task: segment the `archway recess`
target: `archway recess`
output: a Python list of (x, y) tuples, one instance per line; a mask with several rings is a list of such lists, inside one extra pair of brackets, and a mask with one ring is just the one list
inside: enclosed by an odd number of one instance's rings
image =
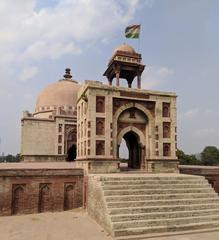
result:
[(135, 169), (140, 169), (141, 163), (141, 149), (139, 136), (134, 132), (132, 131), (128, 131), (130, 132), (125, 133), (123, 137), (124, 141), (125, 140), (128, 150), (128, 165), (127, 163), (128, 168)]
[(74, 161), (76, 158), (76, 145), (74, 144), (68, 149), (67, 156), (67, 161)]

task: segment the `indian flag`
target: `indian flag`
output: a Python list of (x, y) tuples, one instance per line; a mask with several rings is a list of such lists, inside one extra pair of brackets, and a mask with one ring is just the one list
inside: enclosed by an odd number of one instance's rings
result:
[(140, 32), (140, 25), (129, 25), (131, 26), (127, 26), (125, 30), (125, 37), (128, 38), (132, 38), (136, 39), (134, 38), (139, 38)]

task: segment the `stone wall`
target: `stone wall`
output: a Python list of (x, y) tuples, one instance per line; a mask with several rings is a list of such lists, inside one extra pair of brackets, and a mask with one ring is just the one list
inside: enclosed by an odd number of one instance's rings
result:
[(68, 157), (68, 151), (74, 144), (76, 147), (76, 142), (77, 138), (76, 134), (76, 118), (72, 116), (56, 116), (51, 119), (35, 118), (37, 117), (26, 117), (21, 120), (22, 125), (21, 132), (21, 161), (30, 162), (67, 161)]
[(88, 183), (87, 200), (88, 198), (87, 205), (87, 210), (90, 216), (106, 230), (112, 235), (112, 228), (110, 219), (109, 214), (108, 214), (105, 200), (103, 190), (101, 185), (100, 176), (90, 174), (88, 178)]
[(0, 215), (5, 216), (9, 215), (32, 214), (30, 213), (61, 211), (81, 207), (83, 206), (83, 170), (79, 169), (52, 169), (46, 168), (38, 169), (17, 168), (5, 169), (0, 167)]
[(186, 174), (197, 175), (204, 176), (212, 186), (217, 193), (219, 194), (219, 166), (194, 166), (184, 165), (180, 165), (179, 168), (180, 173)]
[(22, 119), (21, 138), (21, 155), (54, 155), (55, 153), (55, 128), (56, 126), (54, 121), (52, 120), (36, 120), (33, 118), (31, 119)]

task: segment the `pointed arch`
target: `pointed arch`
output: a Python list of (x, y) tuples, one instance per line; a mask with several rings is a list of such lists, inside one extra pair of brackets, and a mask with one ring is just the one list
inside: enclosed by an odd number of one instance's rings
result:
[(15, 215), (23, 213), (24, 207), (24, 193), (25, 185), (20, 185), (21, 184), (17, 185), (13, 185), (12, 190), (12, 208), (11, 206), (12, 215)]
[(142, 137), (143, 132), (141, 135), (141, 143), (145, 150), (144, 154), (144, 158), (149, 158), (154, 149), (153, 142), (154, 137), (155, 139), (155, 133), (154, 129), (155, 127), (154, 118), (149, 110), (139, 103), (132, 102), (130, 103), (125, 104), (118, 108), (113, 117), (113, 157), (116, 158), (118, 157), (118, 149), (119, 141), (121, 141), (121, 134), (119, 138), (118, 135), (118, 120), (121, 114), (126, 110), (131, 108), (135, 108), (143, 113), (148, 120), (146, 125), (145, 126), (145, 135), (146, 136)]
[(117, 141), (118, 145), (120, 145), (123, 137), (125, 134), (131, 131), (137, 134), (140, 139), (141, 144), (145, 145), (145, 137), (143, 133), (137, 128), (133, 126), (129, 126), (125, 128), (119, 133), (119, 134), (117, 138), (118, 139)]
[(40, 184), (39, 189), (39, 199), (38, 208), (38, 212), (42, 212), (51, 211), (51, 205), (52, 207), (51, 199), (51, 195), (50, 184)]

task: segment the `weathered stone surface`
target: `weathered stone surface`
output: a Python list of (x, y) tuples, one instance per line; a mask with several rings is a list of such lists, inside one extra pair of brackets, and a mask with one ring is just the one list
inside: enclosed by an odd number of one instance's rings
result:
[[(77, 156), (77, 161), (97, 162), (101, 160), (106, 163), (105, 173), (112, 172), (113, 163), (109, 169), (109, 160), (119, 162), (118, 150), (122, 140), (128, 132), (134, 133), (138, 140), (130, 149), (137, 148), (133, 155), (129, 153), (130, 158), (129, 161), (130, 167), (136, 168), (150, 172), (155, 172), (159, 173), (166, 172), (178, 172), (178, 161), (176, 157), (176, 95), (173, 93), (153, 91), (138, 89), (134, 89), (119, 87), (114, 87), (105, 85), (100, 82), (90, 81), (86, 81), (84, 85), (79, 90), (77, 108), (78, 114), (77, 123), (78, 127)], [(103, 170), (103, 165), (95, 169), (94, 164), (92, 162), (93, 169), (87, 169), (91, 173), (99, 173), (104, 171), (98, 171), (99, 168)], [(165, 102), (168, 107), (168, 115), (163, 115), (163, 106)], [(168, 127), (168, 134), (164, 134), (163, 124)], [(118, 172), (118, 165), (114, 164), (114, 172)], [(149, 96), (143, 100), (142, 94)]]
[(195, 175), (204, 176), (212, 186), (217, 193), (219, 194), (219, 167), (217, 166), (197, 166), (185, 165), (181, 165), (180, 164), (179, 169), (181, 173)]
[(93, 180), (89, 184), (90, 188), (88, 198), (88, 203), (91, 207), (89, 212), (92, 217), (117, 239), (143, 239), (159, 233), (159, 234), (197, 230), (219, 228), (219, 198), (213, 189), (203, 177), (177, 174), (159, 174), (155, 175), (131, 174), (111, 174), (107, 175), (93, 175), (88, 178)]
[(35, 213), (45, 211), (61, 211), (78, 207), (82, 207), (83, 203), (83, 169), (75, 169), (67, 163), (66, 166), (58, 164), (39, 164), (31, 164), (26, 163), (22, 164), (19, 163), (15, 164), (7, 164), (1, 163), (0, 168), (0, 215), (25, 214)]

